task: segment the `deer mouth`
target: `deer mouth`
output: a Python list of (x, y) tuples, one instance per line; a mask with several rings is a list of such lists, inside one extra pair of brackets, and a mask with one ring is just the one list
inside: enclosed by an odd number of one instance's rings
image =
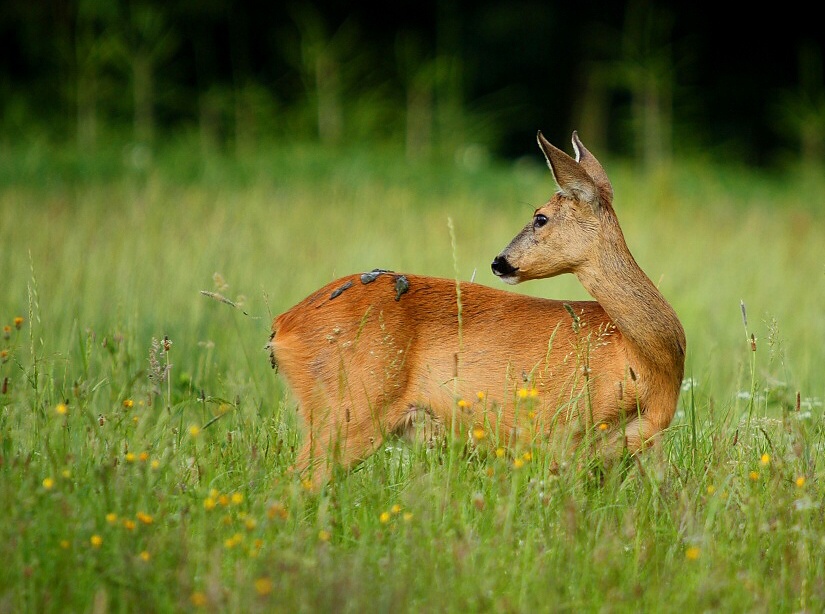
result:
[(518, 282), (518, 267), (513, 267), (509, 262), (505, 256), (499, 255), (493, 261), (491, 265), (491, 269), (496, 276), (502, 279), (505, 283), (514, 284)]

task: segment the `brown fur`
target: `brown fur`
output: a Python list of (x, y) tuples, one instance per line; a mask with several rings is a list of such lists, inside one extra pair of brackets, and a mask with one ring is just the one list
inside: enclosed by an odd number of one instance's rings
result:
[[(386, 272), (369, 279), (354, 275), (331, 282), (273, 321), (272, 360), (287, 379), (307, 423), (307, 437), (295, 463), (299, 471), (311, 470), (316, 483), (328, 478), (330, 461), (347, 468), (371, 454), (390, 433), (410, 433), (417, 417), (448, 429), (482, 427), (505, 443), (538, 435), (550, 438), (561, 454), (577, 445), (603, 423), (592, 442), (606, 460), (615, 459), (622, 450), (640, 451), (668, 426), (675, 411), (683, 371), (685, 338), (676, 314), (630, 256), (611, 205), (612, 189), (602, 168), (573, 133), (578, 160), (574, 160), (539, 137), (539, 142), (561, 191), (535, 213), (547, 216), (549, 223), (537, 228), (532, 221), (495, 260), (514, 269), (512, 273), (496, 272), (511, 283), (573, 271), (598, 302), (563, 302), (523, 296), (472, 283)], [(534, 391), (522, 399), (519, 390)]]

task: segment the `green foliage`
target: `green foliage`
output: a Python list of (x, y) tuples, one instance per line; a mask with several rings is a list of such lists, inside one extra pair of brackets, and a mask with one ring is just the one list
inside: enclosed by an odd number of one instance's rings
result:
[[(583, 462), (555, 468), (542, 445), (500, 450), (491, 432), (433, 447), (393, 442), (320, 493), (289, 473), (301, 434), (291, 398), (269, 366), (265, 345), (270, 318), (336, 275), (378, 267), (494, 283), (488, 263), (553, 189), (549, 175), (538, 163), (483, 167), (403, 162), (399, 152), (291, 147), (231, 159), (198, 153), (184, 142), (144, 158), (134, 150), (82, 158), (48, 150), (4, 150), (2, 155), (0, 326), (0, 499), (5, 503), (0, 531), (0, 605), (11, 611), (174, 610), (202, 607), (224, 610), (462, 611), (619, 610), (819, 611), (825, 606), (823, 510), (823, 289), (821, 178), (768, 178), (697, 163), (676, 163), (667, 175), (644, 177), (610, 162), (618, 212), (632, 252), (682, 316), (688, 339), (687, 375), (678, 413), (660, 448), (596, 484)], [(533, 283), (517, 290), (560, 298), (585, 297), (570, 277)], [(199, 291), (217, 292), (239, 307), (211, 300)], [(747, 305), (744, 334), (740, 300)]]

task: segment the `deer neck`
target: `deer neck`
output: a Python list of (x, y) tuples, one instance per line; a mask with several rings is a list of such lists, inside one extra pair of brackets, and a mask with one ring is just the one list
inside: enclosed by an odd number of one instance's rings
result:
[(683, 329), (674, 310), (636, 262), (629, 250), (617, 222), (609, 224), (595, 259), (575, 272), (584, 287), (599, 303), (631, 346), (634, 353), (652, 370), (675, 375), (681, 380), (684, 362), (685, 338)]

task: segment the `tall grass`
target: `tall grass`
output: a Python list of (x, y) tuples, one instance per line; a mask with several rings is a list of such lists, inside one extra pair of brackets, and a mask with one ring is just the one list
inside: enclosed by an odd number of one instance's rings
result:
[[(0, 386), (0, 558), (0, 611), (168, 610), (198, 608), (237, 611), (421, 611), (639, 610), (818, 611), (825, 606), (822, 458), (825, 345), (825, 259), (821, 245), (825, 224), (819, 179), (764, 178), (746, 171), (685, 162), (666, 177), (641, 177), (622, 164), (606, 161), (625, 234), (635, 257), (676, 308), (688, 333), (687, 375), (678, 414), (661, 447), (641, 458), (624, 477), (612, 474), (598, 487), (574, 466), (553, 471), (542, 446), (515, 450), (410, 445), (394, 442), (320, 493), (289, 473), (301, 436), (291, 397), (269, 367), (265, 346), (270, 319), (337, 275), (378, 267), (495, 284), (488, 264), (553, 190), (552, 180), (539, 161), (474, 169), (409, 164), (390, 153), (286, 148), (238, 161), (200, 157), (180, 146), (137, 168), (131, 156), (80, 161), (40, 152), (0, 152), (5, 187), (0, 194), (0, 326)], [(519, 286), (518, 291), (560, 298), (585, 298), (573, 277)], [(744, 302), (756, 349), (743, 337), (740, 301)], [(240, 310), (202, 296), (200, 290), (215, 291), (241, 306)]]

